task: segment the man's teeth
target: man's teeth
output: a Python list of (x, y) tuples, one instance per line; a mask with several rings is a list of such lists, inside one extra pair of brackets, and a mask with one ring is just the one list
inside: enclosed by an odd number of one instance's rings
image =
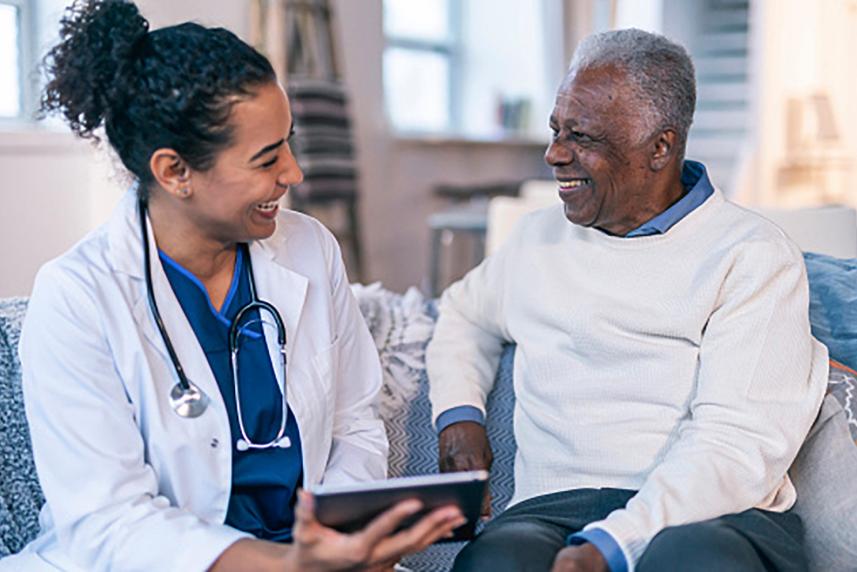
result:
[(270, 201), (272, 202), (263, 203), (256, 205), (256, 208), (263, 211), (271, 211), (277, 208), (279, 205), (278, 201)]
[(587, 184), (589, 181), (589, 179), (574, 179), (576, 180), (562, 181), (558, 181), (559, 187), (563, 189), (571, 189)]

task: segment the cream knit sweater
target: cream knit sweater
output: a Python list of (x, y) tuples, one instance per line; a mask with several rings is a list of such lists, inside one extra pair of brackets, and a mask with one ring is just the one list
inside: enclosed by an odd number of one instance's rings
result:
[(632, 568), (654, 535), (665, 527), (699, 521), (756, 507), (784, 512), (795, 502), (795, 491), (786, 473), (817, 413), (827, 382), (827, 349), (810, 336), (807, 278), (800, 251), (777, 226), (727, 201), (717, 192), (663, 235), (622, 239), (567, 222), (561, 204), (526, 216), (503, 248), (443, 294), (439, 319), (427, 357), (434, 417), (455, 406), (470, 405), (484, 410), (504, 341), (516, 341), (514, 426), (517, 443), (514, 504), (537, 495), (584, 487), (615, 487), (640, 491), (625, 507), (588, 526), (605, 529), (617, 540)]

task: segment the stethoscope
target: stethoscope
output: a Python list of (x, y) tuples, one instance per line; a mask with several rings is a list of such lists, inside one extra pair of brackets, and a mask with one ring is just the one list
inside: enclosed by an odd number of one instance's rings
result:
[[(228, 334), (230, 356), (237, 415), (241, 436), (236, 442), (236, 448), (240, 451), (251, 449), (265, 449), (273, 447), (287, 448), (291, 446), (290, 438), (285, 433), (288, 412), (286, 388), (286, 330), (281, 316), (273, 305), (257, 297), (249, 249), (246, 243), (241, 243), (242, 252), (249, 272), (251, 301), (239, 309), (230, 326)], [(253, 310), (260, 310), (260, 318), (247, 323), (244, 327), (261, 321), (261, 310), (267, 311), (272, 317), (277, 327), (277, 336), (283, 379), (281, 423), (276, 438), (266, 443), (254, 443), (247, 434), (243, 420), (238, 379), (238, 339), (242, 328), (238, 326), (244, 317)], [(163, 340), (178, 378), (178, 382), (173, 386), (169, 394), (169, 401), (176, 414), (185, 418), (196, 418), (203, 414), (211, 400), (202, 390), (187, 378), (166, 330), (155, 300), (151, 276), (150, 253), (146, 215), (147, 207), (145, 201), (140, 199), (138, 203), (144, 255), (144, 264), (148, 301), (158, 329)]]

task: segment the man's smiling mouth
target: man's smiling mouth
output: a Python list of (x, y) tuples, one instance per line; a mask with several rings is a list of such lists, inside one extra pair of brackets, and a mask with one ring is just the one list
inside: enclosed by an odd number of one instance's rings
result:
[(591, 183), (591, 179), (587, 178), (577, 178), (575, 179), (557, 180), (558, 185), (561, 191), (569, 191), (577, 189), (580, 187), (585, 186)]

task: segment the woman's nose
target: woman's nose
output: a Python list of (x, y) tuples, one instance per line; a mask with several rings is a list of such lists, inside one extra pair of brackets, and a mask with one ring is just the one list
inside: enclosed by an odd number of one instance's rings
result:
[(291, 186), (300, 184), (303, 180), (303, 173), (293, 156), (289, 152), (285, 167), (278, 177), (277, 183), (281, 186)]

